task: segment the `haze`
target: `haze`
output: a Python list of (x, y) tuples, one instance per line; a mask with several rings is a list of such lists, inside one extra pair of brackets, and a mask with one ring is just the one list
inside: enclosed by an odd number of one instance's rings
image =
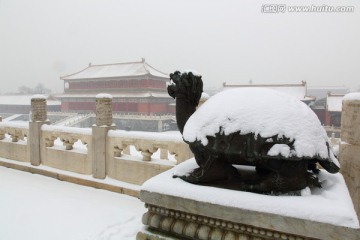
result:
[(355, 11), (351, 13), (262, 13), (261, 7), (270, 1), (208, 0), (65, 0), (58, 1), (40, 0), (0, 0), (0, 69), (1, 93), (16, 92), (20, 86), (35, 87), (39, 82), (56, 93), (63, 93), (63, 83), (59, 77), (85, 69), (89, 63), (98, 64), (139, 61), (143, 58), (152, 66), (166, 73), (184, 69), (195, 69), (203, 75), (205, 88), (212, 89), (220, 88), (223, 82), (240, 84), (281, 83), (300, 83), (303, 79), (311, 86), (345, 86), (355, 91), (360, 89), (360, 1), (272, 1), (276, 4), (307, 5), (354, 6)]

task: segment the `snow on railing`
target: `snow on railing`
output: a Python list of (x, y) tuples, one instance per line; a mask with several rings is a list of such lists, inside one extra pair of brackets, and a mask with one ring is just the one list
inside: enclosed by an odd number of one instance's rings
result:
[[(46, 103), (43, 98), (33, 98), (31, 104), (30, 122), (4, 122), (0, 122), (0, 157), (19, 161), (28, 162), (33, 166), (41, 165), (72, 172), (89, 175), (91, 174), (94, 178), (103, 179), (107, 177), (134, 184), (141, 184), (150, 178), (192, 157), (192, 153), (179, 132), (140, 132), (115, 130), (116, 126), (113, 122), (111, 103), (108, 98), (97, 98), (96, 105), (96, 113), (87, 115), (96, 117), (96, 123), (90, 128), (82, 128), (52, 125), (47, 118)], [(157, 117), (159, 121), (172, 116), (139, 116), (144, 119)], [(73, 120), (84, 116), (75, 115)]]
[(149, 132), (136, 132), (132, 131), (130, 132), (119, 130), (110, 130), (108, 134), (110, 146), (113, 150), (113, 157), (121, 157), (124, 155), (137, 156), (136, 151), (140, 152), (142, 157), (142, 161), (150, 161), (156, 158), (156, 159), (171, 160), (174, 164), (178, 164), (192, 157), (192, 154), (187, 144), (183, 142), (181, 134), (178, 132), (151, 133)]
[(24, 122), (0, 122), (0, 140), (3, 140), (8, 137), (9, 138), (11, 138), (11, 141), (14, 142), (18, 142), (18, 140), (22, 140), (25, 142), (27, 141), (27, 137), (29, 133), (29, 127), (28, 123)]
[(81, 141), (81, 142), (84, 146), (91, 142), (92, 129), (90, 128), (78, 128), (59, 126), (44, 125), (41, 127), (42, 133), (42, 139), (45, 143), (45, 147), (54, 147), (54, 143), (56, 139), (60, 139), (63, 144), (64, 145), (66, 150), (71, 150), (74, 148), (74, 144), (79, 141)]

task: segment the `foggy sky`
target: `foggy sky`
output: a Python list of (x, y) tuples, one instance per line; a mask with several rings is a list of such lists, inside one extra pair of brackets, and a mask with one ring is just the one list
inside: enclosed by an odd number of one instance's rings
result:
[(311, 86), (348, 86), (353, 91), (360, 89), (360, 1), (271, 1), (277, 4), (306, 5), (355, 6), (355, 13), (261, 13), (261, 6), (270, 1), (208, 0), (58, 0), (0, 0), (0, 93), (16, 92), (20, 86), (33, 87), (40, 83), (58, 93), (63, 92), (63, 82), (59, 77), (85, 69), (89, 63), (98, 64), (139, 61), (143, 58), (152, 66), (166, 73), (184, 69), (195, 69), (203, 75), (205, 88), (219, 88), (223, 82), (241, 84), (248, 84), (251, 79), (254, 84), (267, 83), (300, 83), (303, 79)]

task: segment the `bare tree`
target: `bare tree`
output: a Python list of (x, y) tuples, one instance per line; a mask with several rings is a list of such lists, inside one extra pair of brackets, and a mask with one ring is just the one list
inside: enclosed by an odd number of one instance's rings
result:
[(33, 93), (36, 94), (47, 94), (51, 92), (51, 90), (47, 88), (45, 88), (43, 84), (39, 83), (40, 84), (37, 84), (33, 90)]
[(18, 88), (18, 93), (23, 94), (47, 94), (51, 93), (51, 90), (45, 87), (43, 84), (39, 83), (33, 88), (28, 87), (26, 86), (22, 86)]
[(31, 92), (31, 88), (30, 88), (26, 86), (22, 86), (18, 88), (18, 92), (21, 94), (30, 94)]

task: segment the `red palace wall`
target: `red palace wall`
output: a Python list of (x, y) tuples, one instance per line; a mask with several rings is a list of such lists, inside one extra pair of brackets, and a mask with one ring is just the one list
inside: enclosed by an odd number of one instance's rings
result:
[(107, 89), (111, 89), (114, 90), (118, 89), (141, 88), (149, 88), (166, 89), (166, 83), (167, 82), (158, 80), (145, 79), (143, 80), (122, 80), (100, 81), (93, 81), (73, 82), (69, 82), (69, 87), (65, 92), (76, 90), (76, 91), (81, 90)]
[(64, 112), (68, 112), (70, 110), (69, 106), (69, 102), (61, 102), (61, 111)]
[(69, 102), (69, 109), (72, 111), (95, 111), (95, 102)]
[(149, 103), (138, 103), (137, 110), (139, 113), (143, 113), (148, 114), (150, 110), (149, 105)]
[[(161, 103), (157, 104), (153, 103), (144, 103), (124, 102), (113, 102), (112, 107), (114, 112), (128, 112), (148, 114), (154, 113), (157, 114), (162, 114), (169, 113), (167, 103)], [(61, 109), (61, 111), (90, 111), (94, 112), (95, 110), (95, 102), (62, 102)]]
[(159, 104), (151, 104), (150, 107), (150, 112), (157, 113), (166, 113), (167, 111), (166, 112), (167, 108), (167, 105), (163, 103)]
[(312, 109), (319, 119), (322, 125), (323, 125), (327, 124), (325, 122), (325, 116), (326, 112), (325, 114), (325, 109)]

